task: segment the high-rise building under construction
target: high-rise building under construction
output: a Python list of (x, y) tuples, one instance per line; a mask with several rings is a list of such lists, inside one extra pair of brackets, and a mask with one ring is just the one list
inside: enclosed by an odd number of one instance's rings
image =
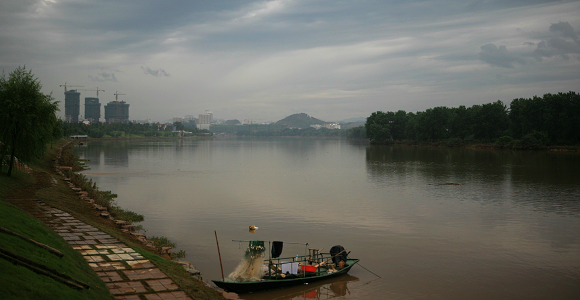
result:
[(67, 122), (71, 123), (75, 123), (79, 121), (80, 105), (80, 93), (75, 90), (64, 91), (65, 97), (65, 118)]
[(101, 103), (99, 103), (99, 98), (91, 97), (85, 97), (85, 119), (91, 122), (92, 123), (99, 122), (99, 120), (101, 116)]
[(107, 123), (117, 123), (128, 122), (129, 118), (129, 105), (124, 101), (110, 101), (105, 107), (105, 119)]

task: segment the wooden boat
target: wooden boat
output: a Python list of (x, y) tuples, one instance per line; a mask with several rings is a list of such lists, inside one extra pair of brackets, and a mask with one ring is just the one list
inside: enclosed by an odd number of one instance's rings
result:
[[(337, 254), (311, 252), (311, 255), (270, 259), (265, 262), (265, 266), (268, 270), (260, 280), (254, 281), (232, 281), (212, 280), (217, 286), (229, 292), (242, 293), (249, 293), (258, 291), (275, 289), (304, 284), (335, 277), (347, 274), (354, 265), (359, 262), (359, 259), (352, 259), (347, 257), (348, 253), (344, 252)], [(283, 274), (280, 270), (288, 269), (289, 265), (292, 267), (297, 267), (297, 272)], [(340, 264), (341, 259), (345, 265)]]

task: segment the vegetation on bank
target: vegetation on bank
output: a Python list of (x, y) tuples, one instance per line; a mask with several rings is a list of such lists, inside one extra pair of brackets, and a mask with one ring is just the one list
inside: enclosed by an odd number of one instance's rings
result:
[(509, 107), (498, 101), (491, 103), (469, 107), (461, 106), (456, 108), (438, 107), (415, 113), (400, 110), (396, 112), (386, 112), (378, 111), (371, 114), (367, 119), (365, 126), (349, 130), (347, 134), (348, 138), (360, 138), (364, 135), (373, 144), (412, 143), (443, 143), (449, 146), (460, 146), (466, 144), (482, 143), (493, 144), (496, 148), (519, 149), (542, 149), (546, 147), (571, 146), (580, 144), (580, 95), (574, 92), (547, 94), (542, 97), (536, 97), (529, 99), (515, 99), (511, 102)]
[[(112, 217), (117, 220), (123, 220), (130, 224), (133, 224), (144, 221), (144, 216), (135, 212), (120, 207), (114, 200), (118, 196), (110, 191), (103, 191), (99, 189), (95, 183), (94, 183), (83, 174), (77, 172), (85, 169), (80, 165), (78, 157), (74, 155), (72, 149), (74, 145), (70, 144), (63, 148), (61, 160), (63, 164), (72, 168), (63, 172), (66, 177), (70, 179), (70, 182), (88, 193), (88, 197), (94, 200), (95, 203), (106, 208)], [(170, 247), (175, 248), (176, 244), (170, 241), (165, 237), (147, 238), (154, 243), (156, 249), (163, 247)], [(184, 250), (170, 253), (172, 258), (183, 258), (187, 255)], [(136, 230), (144, 229), (139, 225)]]
[(235, 135), (242, 136), (262, 136), (264, 137), (269, 136), (292, 137), (346, 137), (346, 130), (332, 129), (322, 128), (318, 129), (311, 127), (308, 128), (301, 129), (299, 128), (285, 128), (279, 131), (261, 131), (255, 130), (241, 131), (237, 131)]
[(105, 284), (89, 266), (80, 253), (75, 250), (61, 237), (29, 214), (5, 201), (5, 195), (10, 191), (21, 188), (26, 188), (34, 184), (34, 178), (29, 174), (17, 169), (13, 171), (12, 177), (8, 177), (4, 172), (8, 168), (4, 166), (0, 175), (0, 226), (58, 250), (65, 254), (62, 258), (21, 238), (4, 233), (0, 233), (0, 248), (51, 268), (87, 284), (91, 285), (89, 289), (78, 290), (58, 282), (51, 278), (34, 272), (25, 267), (16, 265), (0, 257), (0, 298), (7, 299), (107, 299), (112, 298)]
[(88, 197), (94, 200), (95, 203), (101, 206), (106, 207), (108, 212), (116, 219), (127, 221), (130, 224), (143, 221), (144, 219), (143, 215), (123, 209), (116, 204), (114, 200), (117, 196), (110, 191), (102, 191), (90, 180), (83, 174), (77, 172), (83, 170), (82, 166), (78, 163), (78, 159), (72, 152), (73, 145), (70, 144), (63, 148), (61, 160), (64, 166), (70, 166), (71, 170), (63, 170), (63, 172), (67, 178), (69, 178), (71, 183), (80, 188), (88, 193)]
[[(44, 284), (35, 273), (25, 271), (21, 268), (4, 262), (0, 259), (0, 279), (0, 298), (13, 299), (108, 299), (112, 298), (101, 279), (90, 268), (82, 256), (59, 236), (28, 214), (5, 202), (4, 197), (5, 193), (21, 187), (29, 186), (35, 182), (31, 175), (19, 170), (15, 170), (13, 177), (8, 177), (4, 174), (0, 174), (0, 226), (7, 228), (22, 234), (29, 232), (34, 233), (31, 237), (60, 250), (73, 262), (66, 261), (72, 272), (67, 274), (92, 285), (87, 294), (74, 294), (52, 281)], [(35, 171), (50, 174), (59, 182), (55, 185), (48, 184), (37, 191), (36, 196), (48, 205), (63, 210), (83, 222), (95, 227), (112, 236), (135, 250), (153, 263), (172, 279), (183, 290), (194, 299), (223, 299), (222, 295), (217, 291), (207, 287), (201, 282), (193, 278), (180, 264), (166, 259), (154, 253), (144, 249), (144, 245), (135, 237), (120, 231), (119, 227), (112, 221), (101, 217), (86, 201), (80, 201), (77, 194), (68, 187), (60, 176), (54, 174), (53, 158), (55, 157), (57, 148), (65, 142), (62, 141), (52, 149), (48, 148), (47, 155), (34, 166)], [(24, 249), (10, 239), (4, 239), (4, 234), (0, 233), (0, 248), (7, 244)], [(74, 272), (87, 272), (93, 274), (96, 281), (76, 276)], [(45, 253), (38, 256), (38, 261), (43, 262), (51, 258)], [(29, 227), (36, 224), (40, 227)], [(18, 269), (16, 274), (12, 269)], [(30, 259), (37, 261), (34, 256)], [(17, 216), (22, 214), (23, 218)], [(2, 171), (6, 170), (5, 166)]]
[(176, 122), (172, 125), (162, 124), (155, 124), (123, 123), (92, 123), (87, 125), (82, 123), (71, 123), (60, 121), (60, 125), (64, 136), (79, 135), (86, 135), (91, 138), (115, 138), (138, 137), (176, 137), (180, 134), (174, 131), (174, 126), (176, 131), (183, 131), (192, 132), (193, 135), (199, 135), (203, 136), (212, 134), (207, 130), (200, 130), (193, 126), (187, 127), (180, 122)]
[(44, 146), (48, 143), (59, 138), (61, 133), (56, 114), (58, 110), (58, 102), (54, 100), (52, 96), (44, 94), (40, 91), (42, 86), (39, 80), (35, 78), (31, 71), (27, 71), (25, 67), (18, 67), (7, 76), (3, 73), (0, 79), (0, 164), (8, 164), (7, 175), (10, 176), (17, 159), (19, 163), (31, 163), (43, 156), (46, 148)]

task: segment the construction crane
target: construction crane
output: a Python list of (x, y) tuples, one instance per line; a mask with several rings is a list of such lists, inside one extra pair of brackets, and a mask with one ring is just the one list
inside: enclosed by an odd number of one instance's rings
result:
[(103, 91), (103, 92), (106, 90), (101, 90), (97, 87), (96, 89), (78, 89), (76, 90), (87, 91), (96, 91), (97, 97), (98, 98), (99, 91)]
[[(115, 99), (116, 102), (118, 102), (118, 95), (127, 95), (125, 94), (119, 94), (117, 90), (114, 94), (116, 98)], [(118, 118), (117, 113), (117, 109), (115, 109), (115, 120), (119, 119)]]
[(114, 95), (115, 95), (116, 99), (117, 102), (118, 100), (118, 95), (127, 95), (125, 94), (119, 94), (117, 90)]
[[(64, 87), (64, 90), (66, 93), (67, 89), (67, 84), (66, 81), (64, 85), (60, 85), (60, 87)], [(68, 85), (70, 87), (85, 87), (83, 86), (78, 86), (72, 85)]]

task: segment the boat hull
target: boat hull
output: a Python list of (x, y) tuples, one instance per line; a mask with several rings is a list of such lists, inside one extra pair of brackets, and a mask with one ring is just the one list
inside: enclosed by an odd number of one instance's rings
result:
[(311, 276), (288, 279), (266, 279), (261, 281), (251, 282), (228, 282), (217, 280), (212, 280), (217, 286), (229, 292), (240, 293), (249, 293), (259, 291), (277, 289), (292, 286), (313, 282), (336, 277), (342, 275), (347, 274), (354, 265), (360, 261), (357, 259), (348, 259), (347, 264), (344, 268), (333, 273), (327, 273), (320, 275)]

